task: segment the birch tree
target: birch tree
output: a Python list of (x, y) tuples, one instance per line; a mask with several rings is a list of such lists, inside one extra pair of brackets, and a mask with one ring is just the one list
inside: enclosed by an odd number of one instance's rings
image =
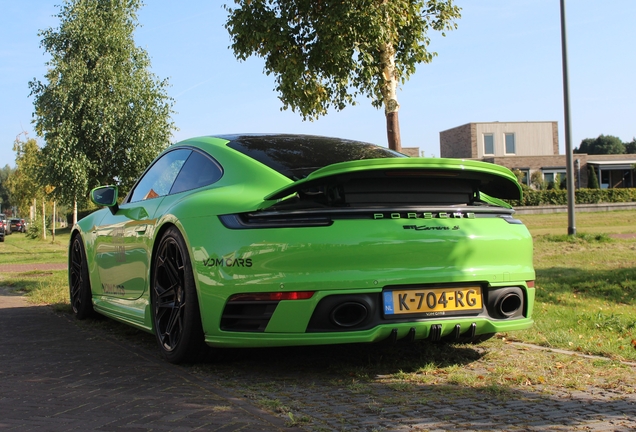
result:
[(358, 96), (367, 96), (375, 108), (384, 108), (389, 149), (401, 150), (398, 114), (398, 87), (409, 79), (420, 63), (430, 63), (437, 53), (429, 50), (429, 31), (445, 32), (456, 28), (455, 20), (460, 19), (460, 8), (454, 5), (453, 0), (235, 0), (233, 6), (225, 6), (229, 14), (226, 26), (232, 41), (231, 47), (237, 59), (244, 60), (253, 55), (265, 59), (264, 72), (275, 76), (275, 88), (283, 105), (281, 109), (289, 109), (300, 114), (304, 120), (313, 120), (327, 113), (331, 108), (342, 110), (347, 106), (356, 104)]
[(52, 198), (68, 205), (85, 198), (91, 188), (101, 185), (119, 183), (124, 189), (129, 188), (140, 173), (169, 143), (174, 126), (171, 120), (173, 100), (166, 93), (168, 82), (157, 78), (150, 71), (150, 61), (147, 52), (135, 45), (133, 35), (137, 25), (137, 11), (141, 5), (140, 0), (65, 0), (60, 7), (58, 28), (49, 28), (40, 32), (41, 45), (50, 56), (44, 82), (35, 79), (29, 83), (34, 101), (35, 130), (45, 141), (42, 151), (42, 184), (54, 186)]

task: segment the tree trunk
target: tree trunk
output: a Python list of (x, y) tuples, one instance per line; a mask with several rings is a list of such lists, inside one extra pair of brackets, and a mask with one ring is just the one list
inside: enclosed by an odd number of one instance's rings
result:
[(401, 140), (399, 124), (398, 111), (394, 111), (386, 113), (386, 118), (387, 136), (388, 140), (389, 148), (396, 151), (401, 152), (402, 149), (401, 144)]
[(75, 198), (74, 202), (73, 215), (73, 227), (77, 222), (78, 215), (77, 208), (77, 201)]
[(45, 202), (43, 199), (42, 208), (42, 227), (43, 225), (42, 238), (45, 239), (46, 239), (46, 228), (45, 209)]
[(56, 241), (55, 240), (55, 233), (56, 215), (56, 201), (54, 201), (53, 204), (52, 223), (52, 242)]
[(397, 72), (395, 64), (395, 49), (391, 43), (387, 43), (383, 45), (381, 52), (381, 61), (383, 69), (383, 78), (382, 93), (384, 101), (385, 112), (387, 128), (387, 136), (389, 148), (396, 151), (401, 152), (401, 141), (398, 117), (399, 105), (397, 98), (397, 89), (398, 83), (397, 76)]

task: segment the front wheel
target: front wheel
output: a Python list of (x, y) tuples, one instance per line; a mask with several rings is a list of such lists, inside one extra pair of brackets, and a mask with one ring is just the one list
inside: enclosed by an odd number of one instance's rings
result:
[(85, 250), (80, 234), (75, 235), (71, 244), (69, 260), (69, 290), (71, 307), (77, 319), (82, 320), (94, 315), (92, 300), (92, 294)]
[(154, 330), (158, 344), (165, 358), (171, 363), (192, 362), (202, 357), (206, 350), (192, 268), (185, 241), (176, 227), (171, 227), (162, 236), (154, 256), (151, 283), (151, 296)]

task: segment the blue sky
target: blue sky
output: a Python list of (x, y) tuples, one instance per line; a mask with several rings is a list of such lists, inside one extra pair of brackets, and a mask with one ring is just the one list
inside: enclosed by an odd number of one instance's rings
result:
[[(430, 48), (439, 54), (430, 65), (421, 65), (399, 93), (402, 146), (420, 147), (426, 156), (439, 156), (439, 132), (468, 122), (513, 121), (559, 121), (560, 153), (564, 153), (563, 106), (559, 0), (455, 0), (463, 12), (456, 31), (448, 32), (445, 38), (435, 35)], [(280, 111), (281, 105), (274, 90), (274, 78), (263, 73), (263, 61), (257, 57), (238, 63), (229, 48), (230, 40), (223, 26), (227, 15), (222, 6), (232, 0), (183, 0), (178, 2), (146, 0), (147, 4), (139, 12), (140, 27), (135, 35), (135, 43), (148, 51), (152, 61), (152, 73), (170, 81), (169, 94), (176, 100), (174, 120), (179, 129), (174, 136), (175, 141), (195, 136), (223, 133), (252, 132), (308, 133), (362, 140), (386, 146), (384, 111), (372, 108), (368, 100), (360, 99), (357, 106), (335, 111), (315, 122), (303, 122), (300, 116), (290, 111)], [(583, 139), (606, 133), (630, 142), (636, 134), (636, 48), (636, 0), (567, 0), (567, 19), (572, 131), (572, 145), (577, 147)], [(62, 0), (0, 0), (0, 166), (14, 165), (13, 140), (23, 131), (36, 138), (32, 125), (33, 99), (29, 97), (28, 81), (43, 78), (46, 58), (39, 44), (38, 30), (59, 25), (55, 15)]]

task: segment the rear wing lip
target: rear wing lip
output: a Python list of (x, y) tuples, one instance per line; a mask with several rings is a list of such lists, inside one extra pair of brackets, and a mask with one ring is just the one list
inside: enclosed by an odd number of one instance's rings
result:
[(443, 158), (384, 158), (382, 159), (369, 159), (333, 164), (315, 171), (305, 178), (292, 183), (266, 196), (264, 200), (276, 200), (284, 198), (297, 192), (302, 189), (316, 186), (327, 181), (336, 181), (352, 175), (359, 177), (427, 177), (441, 181), (445, 178), (451, 178), (475, 181), (479, 183), (479, 191), (496, 198), (519, 200), (522, 196), (522, 190), (515, 175), (507, 168), (490, 163), (477, 161)]

